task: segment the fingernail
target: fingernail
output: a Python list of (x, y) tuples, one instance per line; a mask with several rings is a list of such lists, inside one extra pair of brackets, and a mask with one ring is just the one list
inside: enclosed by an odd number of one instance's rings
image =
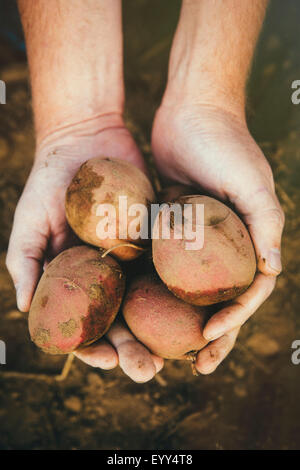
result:
[(226, 330), (220, 330), (222, 329), (216, 331), (212, 333), (209, 333), (209, 335), (204, 334), (205, 339), (209, 341), (213, 341), (219, 338), (225, 334)]
[(274, 248), (269, 250), (269, 255), (267, 259), (267, 263), (270, 269), (271, 269), (279, 274), (281, 272), (282, 268), (281, 257), (280, 250)]
[(16, 283), (15, 287), (16, 295), (16, 301), (18, 307), (19, 301), (19, 295), (20, 297), (19, 291), (19, 287)]
[(18, 310), (23, 311), (22, 309), (23, 307), (21, 304), (21, 289), (19, 285), (17, 285), (15, 286), (16, 294), (16, 301)]

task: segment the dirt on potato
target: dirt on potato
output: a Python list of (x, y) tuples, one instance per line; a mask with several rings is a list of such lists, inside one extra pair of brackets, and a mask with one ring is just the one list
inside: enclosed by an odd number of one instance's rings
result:
[(65, 354), (70, 353), (80, 347), (85, 346), (99, 339), (106, 333), (116, 317), (121, 304), (125, 288), (125, 276), (116, 260), (108, 256), (102, 257), (103, 251), (86, 246), (76, 246), (64, 251), (52, 260), (45, 270), (37, 286), (30, 308), (28, 320), (29, 329), (32, 341), (45, 352), (51, 354)]
[[(73, 227), (75, 232), (82, 232), (86, 219), (89, 215), (94, 202), (93, 193), (94, 190), (100, 187), (103, 180), (102, 176), (97, 174), (86, 162), (80, 168), (79, 172), (73, 179), (66, 194), (66, 209), (69, 209), (68, 217), (72, 220)], [(76, 217), (72, 210), (76, 206)]]
[[(144, 239), (140, 237), (131, 239), (130, 230), (126, 229), (125, 235), (120, 233), (121, 228), (120, 221), (127, 215), (128, 227), (134, 217), (129, 214), (130, 208), (133, 204), (139, 204), (148, 207), (155, 201), (155, 194), (150, 181), (142, 171), (130, 163), (120, 159), (112, 159), (99, 156), (89, 160), (80, 167), (67, 190), (65, 205), (67, 221), (80, 239), (94, 246), (112, 250), (115, 257), (120, 260), (126, 261), (134, 259), (140, 255), (142, 250), (135, 248), (135, 244), (140, 245), (149, 244), (149, 239)], [(98, 209), (101, 204), (109, 204), (115, 214), (115, 219), (113, 223), (109, 223), (103, 235), (102, 230), (98, 230), (103, 220), (99, 216)], [(145, 214), (137, 229), (142, 231), (148, 227), (148, 219)], [(125, 198), (128, 209), (124, 208), (120, 202), (120, 197)], [(108, 238), (106, 230), (115, 234)]]
[[(165, 206), (155, 220), (155, 228), (159, 228), (158, 232), (163, 234), (168, 224), (168, 214), (172, 222), (170, 231), (171, 239), (158, 238), (153, 240), (152, 244), (154, 265), (161, 279), (175, 295), (186, 302), (196, 305), (206, 306), (230, 300), (244, 292), (253, 281), (256, 270), (256, 256), (249, 232), (239, 217), (227, 206), (214, 198), (203, 195), (180, 196), (174, 203), (182, 207), (184, 221), (180, 218), (175, 221), (172, 205)], [(186, 228), (189, 224), (195, 234), (196, 225), (202, 223), (195, 214), (195, 208), (197, 204), (203, 206), (203, 235), (194, 238), (191, 250), (187, 246), (191, 236), (185, 238)], [(193, 212), (186, 214), (185, 209), (188, 204), (193, 204)], [(176, 233), (183, 233), (184, 225), (184, 239), (179, 239)]]

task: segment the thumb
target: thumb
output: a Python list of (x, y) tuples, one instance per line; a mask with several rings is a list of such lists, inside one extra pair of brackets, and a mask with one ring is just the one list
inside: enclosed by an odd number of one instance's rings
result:
[(237, 209), (241, 212), (250, 232), (256, 251), (258, 266), (259, 271), (266, 275), (273, 275), (277, 276), (282, 270), (280, 245), (284, 223), (284, 214), (274, 191), (265, 187), (257, 189), (244, 203), (236, 204)]
[(23, 224), (15, 217), (14, 224), (9, 243), (6, 261), (7, 268), (12, 278), (16, 291), (18, 309), (23, 312), (28, 312), (34, 292), (42, 270), (42, 262), (47, 244), (47, 239), (46, 235), (35, 231), (31, 229), (31, 225)]
[(29, 311), (30, 306), (34, 291), (41, 273), (41, 269), (40, 260), (29, 247), (25, 249), (14, 249), (16, 244), (12, 243), (7, 254), (6, 264), (9, 272), (13, 280), (16, 291), (17, 306), (20, 311), (25, 312)]

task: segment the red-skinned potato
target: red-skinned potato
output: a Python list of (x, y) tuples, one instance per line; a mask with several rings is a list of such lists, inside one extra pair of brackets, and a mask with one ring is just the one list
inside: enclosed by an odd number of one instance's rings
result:
[(56, 257), (46, 268), (41, 278), (33, 298), (29, 314), (29, 329), (32, 341), (45, 352), (51, 354), (67, 354), (82, 346), (87, 346), (101, 337), (106, 333), (118, 312), (122, 299), (125, 287), (125, 277), (116, 260), (109, 256), (101, 258), (101, 251), (85, 246), (79, 246), (68, 249)]
[[(209, 305), (232, 299), (244, 292), (252, 282), (256, 271), (256, 260), (254, 248), (248, 231), (238, 216), (229, 207), (214, 199), (206, 196), (193, 195), (180, 197), (176, 202), (183, 208), (185, 204), (204, 204), (204, 223), (197, 226), (203, 229), (204, 243), (202, 248), (195, 250), (187, 249), (187, 240), (184, 236), (180, 239), (174, 239), (174, 233), (179, 227), (171, 223), (171, 239), (163, 239), (160, 233), (158, 240), (153, 238), (153, 261), (156, 269), (161, 279), (174, 294), (186, 302), (196, 305)], [(164, 224), (163, 211), (156, 218), (156, 224)], [(192, 225), (194, 230), (197, 229), (193, 206)], [(169, 210), (168, 206), (165, 210)], [(178, 223), (182, 224), (182, 220)]]
[(132, 332), (140, 342), (144, 344), (153, 353), (163, 358), (170, 359), (190, 359), (194, 356), (195, 352), (203, 348), (207, 343), (202, 334), (203, 328), (207, 315), (206, 309), (188, 304), (177, 298), (170, 292), (157, 276), (150, 274), (134, 279), (124, 300), (123, 307), (123, 315), (126, 322)]
[[(108, 249), (127, 242), (143, 246), (147, 240), (129, 238), (128, 230), (120, 240), (119, 230), (120, 212), (122, 212), (122, 217), (127, 217), (128, 225), (136, 218), (128, 215), (128, 211), (119, 209), (119, 196), (126, 196), (128, 210), (132, 204), (141, 204), (148, 209), (151, 203), (155, 201), (155, 195), (151, 183), (144, 173), (132, 164), (121, 160), (102, 157), (96, 157), (85, 162), (77, 172), (68, 188), (66, 195), (66, 217), (71, 227), (80, 239), (92, 245)], [(100, 204), (111, 204), (116, 209), (116, 237), (102, 238), (97, 228), (101, 218), (97, 213)], [(123, 246), (114, 249), (112, 254), (121, 260), (126, 261), (136, 258), (142, 252), (134, 247)], [(147, 223), (146, 216), (143, 222)]]

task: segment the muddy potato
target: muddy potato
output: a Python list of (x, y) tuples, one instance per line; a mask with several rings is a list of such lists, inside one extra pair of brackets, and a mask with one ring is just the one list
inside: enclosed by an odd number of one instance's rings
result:
[[(202, 225), (204, 238), (204, 243), (202, 248), (195, 250), (187, 249), (187, 238), (175, 239), (174, 234), (178, 226), (171, 226), (171, 239), (158, 238), (153, 240), (153, 262), (160, 277), (167, 286), (176, 296), (189, 303), (196, 305), (208, 305), (232, 299), (246, 290), (252, 282), (256, 271), (256, 260), (254, 248), (248, 231), (238, 216), (228, 207), (215, 199), (205, 196), (194, 195), (181, 197), (176, 201), (182, 206), (186, 204), (204, 204), (204, 220)], [(161, 225), (165, 223), (161, 212), (155, 222)], [(194, 215), (191, 221), (195, 230), (197, 228)]]
[(204, 324), (207, 316), (207, 312), (204, 308), (191, 305), (184, 302), (173, 295), (166, 287), (157, 276), (149, 275), (134, 279), (124, 300), (123, 307), (123, 315), (128, 326), (137, 339), (146, 346), (155, 354), (163, 358), (170, 359), (190, 359), (193, 354), (204, 347), (207, 343), (202, 334)]
[(55, 354), (67, 354), (81, 346), (85, 346), (95, 341), (104, 335), (112, 323), (120, 307), (125, 287), (125, 279), (122, 271), (117, 262), (109, 255), (102, 259), (100, 251), (86, 246), (80, 246), (71, 248), (63, 252), (52, 261), (45, 270), (41, 278), (33, 298), (29, 314), (29, 329), (32, 341), (46, 353)]
[[(125, 237), (120, 238), (119, 227), (120, 215), (128, 219), (128, 227), (136, 217), (128, 214), (128, 210), (119, 207), (119, 196), (126, 196), (128, 209), (133, 204), (141, 204), (149, 210), (151, 203), (155, 201), (155, 195), (151, 183), (143, 172), (130, 163), (120, 160), (101, 157), (96, 157), (85, 162), (77, 172), (68, 188), (66, 195), (66, 214), (68, 222), (80, 239), (92, 245), (106, 249), (114, 247), (119, 244), (129, 242), (139, 245), (145, 244), (148, 240), (132, 239), (125, 229)], [(116, 225), (116, 231), (114, 235), (106, 238), (99, 233), (99, 223), (101, 218), (97, 213), (100, 204), (110, 204), (116, 209), (116, 217), (109, 226)], [(140, 255), (141, 251), (131, 247), (124, 246), (113, 250), (112, 254), (121, 260), (130, 260)], [(149, 219), (145, 217), (142, 223), (147, 224)]]

